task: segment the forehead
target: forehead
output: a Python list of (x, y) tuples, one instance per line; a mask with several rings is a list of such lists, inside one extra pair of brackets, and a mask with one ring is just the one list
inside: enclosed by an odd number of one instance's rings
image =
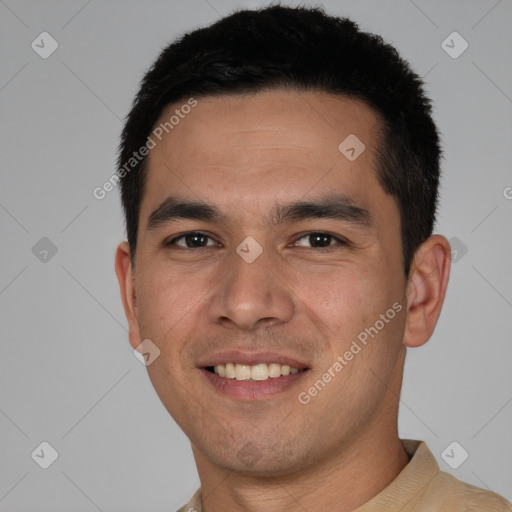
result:
[(300, 199), (309, 193), (336, 192), (358, 201), (372, 193), (382, 194), (375, 173), (375, 151), (378, 140), (380, 121), (375, 112), (362, 101), (328, 93), (287, 91), (281, 90), (252, 94), (197, 98), (195, 107), (181, 110), (187, 99), (166, 107), (157, 124), (164, 123), (174, 115), (173, 122), (156, 142), (148, 157), (148, 173), (141, 211), (141, 219), (168, 196), (177, 194), (194, 199), (216, 199), (228, 209), (242, 206), (249, 211), (263, 206), (266, 201), (284, 201), (289, 198)]

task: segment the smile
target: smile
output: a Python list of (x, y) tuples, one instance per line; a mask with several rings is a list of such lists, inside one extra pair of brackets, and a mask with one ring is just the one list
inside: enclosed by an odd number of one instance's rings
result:
[(214, 373), (220, 377), (228, 379), (262, 381), (298, 373), (303, 370), (286, 365), (282, 365), (278, 363), (261, 363), (253, 365), (248, 365), (233, 363), (219, 364), (205, 368), (209, 371)]

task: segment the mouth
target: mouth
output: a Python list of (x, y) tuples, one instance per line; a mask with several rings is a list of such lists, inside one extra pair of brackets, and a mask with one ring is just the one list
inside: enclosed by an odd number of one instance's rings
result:
[(308, 368), (299, 368), (288, 365), (283, 365), (279, 363), (259, 363), (254, 365), (250, 365), (233, 363), (219, 364), (212, 366), (205, 367), (206, 370), (217, 375), (222, 378), (231, 379), (235, 379), (239, 381), (265, 381), (269, 379), (274, 379), (290, 375), (293, 375), (306, 370)]
[(260, 361), (255, 354), (249, 357), (235, 357), (231, 354), (232, 359), (227, 355), (198, 368), (206, 379), (207, 384), (213, 387), (216, 392), (233, 399), (247, 401), (260, 401), (282, 393), (294, 386), (304, 379), (310, 368), (304, 364), (292, 359), (284, 359), (280, 357), (274, 357), (282, 361), (272, 361), (273, 357), (269, 355), (261, 357)]

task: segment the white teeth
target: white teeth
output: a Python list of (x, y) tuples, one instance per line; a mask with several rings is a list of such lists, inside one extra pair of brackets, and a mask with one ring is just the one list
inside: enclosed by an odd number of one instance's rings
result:
[[(225, 365), (225, 377), (233, 379), (236, 375), (235, 369), (235, 365), (230, 363), (229, 363)], [(220, 375), (220, 371), (216, 370), (217, 366), (213, 368), (215, 372)], [(217, 365), (220, 366), (224, 366), (222, 365)]]
[(224, 364), (219, 364), (214, 366), (214, 373), (222, 377), (239, 380), (255, 380), (259, 381), (266, 380), (269, 378), (276, 378), (282, 376), (286, 376), (290, 374), (295, 374), (299, 372), (299, 368), (294, 368), (287, 365), (283, 365), (276, 363), (267, 364), (263, 363), (255, 365), (246, 365), (230, 363)]
[(270, 378), (276, 378), (281, 376), (281, 366), (280, 364), (272, 363), (270, 364), (269, 365), (269, 374)]
[(236, 364), (235, 367), (235, 375), (237, 380), (249, 380), (251, 377), (251, 367), (247, 365), (242, 365)]
[(265, 380), (269, 378), (269, 373), (267, 364), (262, 364), (256, 365), (251, 367), (251, 379), (254, 380)]

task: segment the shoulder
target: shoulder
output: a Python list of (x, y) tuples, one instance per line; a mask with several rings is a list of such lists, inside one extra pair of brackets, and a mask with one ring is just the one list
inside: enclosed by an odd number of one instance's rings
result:
[(189, 502), (179, 509), (177, 512), (202, 512), (201, 499), (201, 488), (198, 488), (197, 490), (192, 497)]
[(186, 504), (177, 511), (178, 512), (198, 512), (200, 511), (193, 506), (189, 504)]
[(478, 512), (484, 510), (487, 512), (512, 512), (512, 504), (499, 495), (491, 491), (480, 488), (464, 482), (445, 472), (440, 471), (432, 481), (428, 489), (426, 496), (429, 503), (439, 503), (440, 511), (461, 512)]

